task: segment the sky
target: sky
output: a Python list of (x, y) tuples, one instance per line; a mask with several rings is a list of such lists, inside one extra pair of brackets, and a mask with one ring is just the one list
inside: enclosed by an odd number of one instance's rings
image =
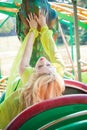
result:
[(9, 16), (1, 13), (0, 14), (0, 20), (3, 20)]
[[(7, 15), (0, 13), (0, 20), (2, 20), (6, 18), (7, 16)], [(0, 0), (0, 2), (6, 2), (8, 0)]]
[(0, 0), (0, 2), (6, 2), (8, 0)]

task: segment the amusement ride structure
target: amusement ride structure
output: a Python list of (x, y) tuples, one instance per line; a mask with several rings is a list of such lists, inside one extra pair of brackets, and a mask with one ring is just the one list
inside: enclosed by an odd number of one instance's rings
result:
[[(66, 89), (63, 96), (59, 97), (55, 99), (45, 101), (32, 106), (23, 111), (10, 122), (6, 128), (6, 130), (16, 130), (20, 129), (21, 130), (27, 129), (34, 130), (32, 129), (47, 130), (55, 130), (53, 129), (60, 130), (71, 130), (76, 129), (74, 130), (81, 129), (87, 129), (87, 85), (80, 82), (78, 82), (81, 81), (81, 66), (79, 61), (80, 59), (80, 51), (79, 46), (80, 46), (79, 42), (78, 27), (79, 26), (87, 30), (87, 9), (79, 7), (77, 7), (77, 2), (76, 0), (72, 0), (72, 4), (68, 4), (55, 2), (47, 2), (52, 6), (50, 7), (54, 9), (57, 11), (58, 15), (58, 21), (62, 23), (63, 22), (67, 23), (68, 22), (74, 23), (75, 33), (75, 40), (77, 56), (78, 79), (79, 81), (64, 79)], [(21, 7), (22, 1), (20, 0), (9, 0), (6, 2), (1, 1), (0, 4), (0, 13), (6, 14), (7, 16), (5, 20), (4, 19), (2, 23), (0, 23), (0, 27), (2, 27), (5, 22), (11, 17), (16, 17), (18, 12), (19, 12)], [(0, 83), (4, 81), (4, 79), (2, 79), (1, 78)], [(61, 29), (60, 23), (59, 25), (60, 29)], [(38, 4), (38, 2), (35, 3)]]

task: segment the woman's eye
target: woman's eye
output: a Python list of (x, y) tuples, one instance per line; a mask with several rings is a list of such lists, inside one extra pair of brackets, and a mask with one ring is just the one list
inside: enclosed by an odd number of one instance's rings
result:
[(50, 64), (47, 64), (47, 66), (50, 66)]
[(39, 65), (38, 68), (44, 67), (43, 66), (43, 65)]

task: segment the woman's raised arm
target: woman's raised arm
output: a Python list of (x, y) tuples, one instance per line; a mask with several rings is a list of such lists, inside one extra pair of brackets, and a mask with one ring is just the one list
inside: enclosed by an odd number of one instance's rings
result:
[(39, 13), (39, 17), (36, 17), (38, 23), (41, 27), (41, 42), (44, 49), (50, 60), (55, 66), (57, 70), (57, 71), (62, 77), (64, 74), (64, 64), (62, 59), (59, 53), (56, 45), (52, 35), (52, 32), (48, 27), (46, 23), (46, 15), (44, 11), (40, 11)]
[(27, 33), (28, 36), (26, 44), (22, 58), (20, 63), (19, 70), (20, 75), (24, 74), (23, 73), (26, 68), (27, 67), (28, 67), (30, 62), (31, 56), (32, 55), (33, 45), (34, 41), (38, 34), (37, 27), (38, 26), (36, 21), (33, 15), (31, 14), (29, 15), (27, 20), (30, 26), (30, 30), (28, 34)]

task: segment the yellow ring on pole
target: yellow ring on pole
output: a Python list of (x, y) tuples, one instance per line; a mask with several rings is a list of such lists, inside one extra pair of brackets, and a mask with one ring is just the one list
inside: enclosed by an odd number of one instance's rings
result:
[(17, 13), (19, 10), (15, 8), (10, 8), (4, 7), (0, 7), (1, 12), (2, 11), (6, 11), (10, 12)]

